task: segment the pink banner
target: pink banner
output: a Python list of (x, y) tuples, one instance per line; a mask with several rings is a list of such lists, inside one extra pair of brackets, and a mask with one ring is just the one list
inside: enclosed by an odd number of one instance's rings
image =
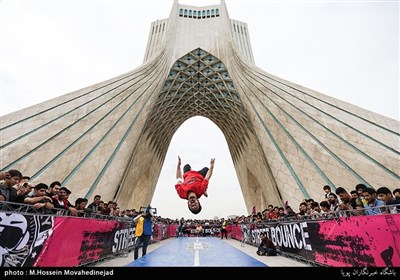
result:
[[(371, 216), (356, 216), (327, 220), (301, 220), (290, 222), (285, 222), (233, 225), (227, 227), (228, 235), (235, 239), (257, 246), (260, 241), (259, 234), (265, 232), (280, 251), (290, 253), (314, 262), (330, 266), (351, 267), (400, 267), (400, 214), (383, 214)], [(134, 247), (134, 228), (132, 223), (115, 220), (102, 220), (71, 217), (50, 216), (0, 212), (1, 243), (0, 267), (71, 267), (87, 264), (125, 251)], [(176, 225), (154, 224), (153, 241), (176, 236)], [(215, 227), (205, 227), (205, 235), (218, 236), (219, 228)], [(196, 229), (188, 228), (188, 234)]]
[(53, 233), (48, 238), (45, 243), (41, 252), (33, 266), (46, 267), (52, 267), (65, 266), (70, 267), (92, 262), (101, 258), (107, 255), (114, 254), (121, 250), (133, 246), (133, 228), (126, 228), (126, 224), (115, 220), (106, 220), (86, 219), (70, 217), (54, 217)]
[(337, 219), (325, 220), (302, 220), (290, 222), (280, 222), (264, 224), (245, 224), (238, 226), (232, 226), (228, 227), (228, 233), (234, 238), (253, 245), (258, 246), (260, 242), (259, 236), (262, 231), (267, 235), (281, 252), (300, 256), (310, 261), (330, 266), (339, 267), (400, 267), (400, 214), (381, 214), (383, 215), (345, 217)]
[(385, 215), (363, 216), (356, 216), (349, 218), (342, 218), (338, 220), (330, 220), (318, 222), (320, 226), (319, 230), (320, 238), (324, 240), (324, 248), (313, 246), (314, 251), (315, 262), (322, 263), (332, 266), (347, 266), (351, 267), (355, 266), (362, 267), (370, 266), (385, 267), (400, 267), (400, 214), (383, 214)]

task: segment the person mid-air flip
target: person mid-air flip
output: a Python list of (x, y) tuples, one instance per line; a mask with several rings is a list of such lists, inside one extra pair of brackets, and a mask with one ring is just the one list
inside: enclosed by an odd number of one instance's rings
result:
[(203, 195), (208, 198), (207, 190), (209, 181), (212, 175), (214, 166), (215, 158), (211, 159), (209, 168), (205, 167), (199, 171), (195, 171), (191, 170), (191, 166), (187, 163), (183, 168), (183, 175), (182, 177), (181, 164), (181, 159), (178, 155), (178, 160), (176, 176), (178, 180), (177, 185), (176, 183), (175, 188), (180, 198), (188, 200), (188, 207), (190, 211), (194, 214), (198, 214), (202, 208), (198, 199)]

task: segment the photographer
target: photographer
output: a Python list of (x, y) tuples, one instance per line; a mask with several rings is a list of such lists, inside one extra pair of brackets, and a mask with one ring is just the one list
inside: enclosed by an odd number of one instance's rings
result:
[(277, 254), (276, 248), (271, 240), (267, 237), (265, 233), (261, 233), (260, 236), (261, 240), (261, 244), (260, 244), (256, 253), (258, 254), (256, 255), (263, 256), (265, 255), (270, 256), (276, 256)]
[(137, 222), (135, 233), (136, 240), (134, 254), (134, 260), (138, 259), (139, 249), (140, 246), (143, 242), (142, 249), (142, 256), (146, 255), (147, 248), (152, 235), (152, 215), (150, 209), (150, 205), (149, 207), (145, 209), (145, 211), (134, 218), (134, 222)]

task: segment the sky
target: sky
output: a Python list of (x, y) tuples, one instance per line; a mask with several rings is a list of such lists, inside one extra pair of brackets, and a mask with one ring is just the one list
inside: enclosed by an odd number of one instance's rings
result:
[[(399, 120), (399, 1), (281, 1), (226, 0), (230, 18), (247, 23), (256, 65), (271, 74), (394, 119)], [(35, 1), (1, 0), (0, 8), (0, 116), (4, 115), (111, 78), (135, 69), (142, 64), (147, 43), (151, 22), (168, 17), (174, 0), (96, 1)], [(197, 117), (186, 121), (174, 135), (165, 160), (151, 205), (157, 208), (159, 216), (175, 218), (208, 218), (247, 214), (246, 208), (226, 141), (221, 131), (208, 119)], [(210, 181), (208, 198), (201, 198), (203, 209), (199, 215), (192, 215), (187, 208), (185, 200), (179, 199), (174, 188), (177, 155), (182, 157), (182, 164), (190, 163), (195, 170), (209, 165), (210, 158), (216, 157), (214, 173)], [(208, 138), (200, 137), (194, 142), (185, 141), (184, 136), (192, 126), (204, 131)], [(196, 6), (218, 5), (219, 0), (182, 0), (178, 3)]]

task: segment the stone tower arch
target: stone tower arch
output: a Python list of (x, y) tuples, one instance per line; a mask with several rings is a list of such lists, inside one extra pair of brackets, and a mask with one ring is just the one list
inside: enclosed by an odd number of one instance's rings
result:
[[(277, 204), (282, 201), (265, 158), (259, 141), (257, 141), (248, 113), (225, 65), (220, 59), (200, 48), (196, 48), (175, 61), (168, 74), (163, 87), (157, 97), (146, 121), (139, 142), (141, 146), (141, 151), (154, 151), (154, 155), (159, 161), (163, 161), (174, 133), (185, 121), (195, 116), (200, 116), (208, 118), (221, 129), (227, 142), (234, 164), (242, 158), (247, 158), (244, 154), (250, 145), (252, 153), (247, 156), (248, 160), (260, 163), (252, 166), (252, 170), (238, 173), (241, 186), (251, 186), (250, 190), (242, 187), (242, 192), (247, 193), (252, 202), (251, 206), (264, 204), (258, 195), (261, 190), (268, 189), (268, 200)], [(141, 196), (146, 197), (155, 192), (155, 185), (148, 188), (133, 187), (139, 191), (134, 195), (129, 195), (132, 189), (128, 188), (117, 195), (119, 201), (128, 201), (125, 203), (131, 204)], [(132, 170), (136, 164), (132, 164), (126, 170), (122, 186), (134, 180), (132, 174), (138, 174), (142, 172)], [(148, 181), (148, 176), (146, 172), (139, 182)], [(202, 133), (194, 128), (193, 134)], [(139, 159), (146, 156), (143, 154), (135, 157)], [(256, 177), (253, 172), (264, 175)], [(268, 188), (261, 188), (264, 184)], [(259, 191), (253, 193), (253, 189)]]

